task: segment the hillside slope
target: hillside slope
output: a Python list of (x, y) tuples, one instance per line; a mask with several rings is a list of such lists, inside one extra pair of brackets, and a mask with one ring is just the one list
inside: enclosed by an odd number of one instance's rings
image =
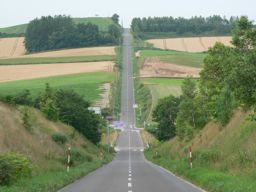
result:
[[(114, 22), (110, 19), (112, 18), (104, 17), (90, 17), (86, 18), (73, 18), (73, 21), (78, 24), (79, 23), (88, 24), (86, 23), (91, 23), (97, 25), (99, 27), (100, 31), (107, 31), (109, 25), (114, 24)], [(9, 27), (1, 28), (0, 27), (0, 31), (1, 33), (14, 34), (24, 34), (26, 32), (27, 26), (29, 24), (20, 24), (22, 25), (17, 25)]]
[[(60, 122), (55, 123), (48, 120), (44, 117), (40, 111), (32, 108), (27, 108), (29, 116), (30, 128), (25, 128), (23, 119), (25, 108), (21, 106), (17, 107), (11, 106), (0, 102), (0, 155), (10, 153), (20, 154), (28, 158), (31, 163), (32, 171), (32, 177), (24, 177), (11, 185), (3, 186), (0, 185), (0, 191), (5, 192), (16, 192), (20, 191), (29, 192), (37, 191), (54, 192), (66, 185), (85, 175), (101, 166), (105, 163), (111, 161), (111, 155), (108, 155), (103, 148), (98, 147), (89, 142), (85, 137), (78, 133), (75, 129)], [(66, 171), (68, 146), (71, 146), (71, 166), (69, 175)], [(67, 138), (66, 142), (62, 144), (53, 139), (53, 135), (62, 135)]]
[[(180, 175), (184, 176), (202, 186), (209, 191), (227, 192), (232, 191), (255, 191), (256, 187), (254, 182), (252, 182), (256, 174), (256, 122), (250, 120), (250, 113), (238, 110), (234, 113), (230, 122), (223, 128), (214, 122), (209, 122), (201, 131), (197, 133), (192, 141), (181, 141), (177, 138), (172, 139), (169, 141), (153, 147), (153, 149), (146, 152), (147, 157), (151, 160), (163, 166)], [(193, 165), (193, 170), (190, 170), (188, 160), (188, 147), (192, 145)]]
[[(22, 112), (25, 108), (20, 106), (17, 110), (15, 107), (11, 107), (4, 103), (0, 103), (0, 153), (13, 152), (19, 153), (24, 155), (28, 157), (32, 161), (34, 165), (42, 167), (49, 169), (56, 166), (60, 167), (64, 166), (59, 161), (60, 158), (64, 158), (66, 153), (67, 148), (70, 144), (74, 149), (83, 151), (96, 160), (100, 156), (101, 152), (96, 146), (92, 144), (84, 137), (77, 132), (71, 127), (59, 122), (55, 123), (48, 120), (42, 115), (40, 111), (30, 108), (29, 113), (30, 119), (32, 126), (31, 131), (24, 128), (22, 117)], [(55, 133), (60, 133), (66, 136), (68, 139), (65, 145), (61, 145), (53, 141), (52, 136)]]

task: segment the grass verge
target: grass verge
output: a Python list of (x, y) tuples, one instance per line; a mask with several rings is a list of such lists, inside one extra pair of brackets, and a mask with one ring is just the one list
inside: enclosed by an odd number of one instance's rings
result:
[(93, 171), (100, 167), (105, 163), (109, 162), (113, 159), (110, 156), (108, 159), (104, 161), (102, 160), (98, 160), (91, 162), (84, 163), (76, 167), (72, 168), (71, 168), (69, 173), (66, 172), (65, 167), (63, 170), (59, 170), (51, 171), (43, 173), (43, 172), (37, 175), (30, 178), (25, 178), (20, 180), (16, 183), (10, 186), (8, 186), (0, 187), (0, 191), (3, 192), (36, 192), (34, 191), (41, 192), (54, 192), (63, 187), (88, 174), (88, 173)]
[(67, 57), (47, 57), (29, 58), (22, 58), (4, 59), (0, 59), (0, 65), (22, 65), (39, 64), (43, 64), (62, 63), (70, 63), (89, 62), (110, 61), (114, 61), (115, 60), (115, 56), (113, 55), (103, 55), (99, 56), (85, 56)]
[(199, 186), (200, 186), (208, 191), (215, 192), (256, 192), (256, 183), (255, 181), (256, 177), (256, 173), (249, 176), (234, 176), (228, 173), (207, 167), (194, 165), (193, 169), (190, 169), (187, 158), (185, 158), (178, 160), (173, 160), (169, 157), (165, 157), (160, 155), (156, 155), (151, 149), (145, 152), (146, 158), (154, 163), (159, 165), (169, 170), (177, 175), (185, 178)]

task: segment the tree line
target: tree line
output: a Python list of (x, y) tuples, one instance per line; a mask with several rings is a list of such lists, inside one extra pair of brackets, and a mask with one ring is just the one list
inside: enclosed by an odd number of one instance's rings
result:
[[(46, 84), (45, 88), (38, 97), (33, 98), (29, 90), (25, 90), (15, 95), (10, 95), (0, 98), (3, 101), (15, 105), (21, 105), (34, 107), (40, 110), (45, 116), (47, 118), (52, 121), (62, 121), (62, 122), (72, 126), (89, 140), (93, 143), (96, 144), (100, 142), (103, 129), (106, 125), (106, 123), (104, 119), (90, 111), (89, 112), (90, 103), (83, 99), (84, 98), (72, 90), (64, 90), (60, 89), (58, 90), (51, 88), (49, 84)], [(24, 122), (25, 126), (29, 122)], [(26, 117), (27, 120), (30, 117)]]
[(204, 62), (204, 67), (200, 74), (200, 79), (198, 82), (190, 78), (185, 79), (182, 86), (182, 95), (179, 97), (170, 96), (160, 100), (153, 113), (153, 118), (158, 124), (157, 130), (150, 130), (161, 140), (167, 140), (177, 135), (181, 139), (191, 139), (196, 131), (204, 127), (206, 123), (211, 120), (215, 120), (222, 126), (226, 125), (229, 121), (235, 109), (239, 107), (245, 110), (255, 110), (251, 114), (251, 120), (256, 120), (256, 30), (253, 25), (253, 21), (249, 21), (247, 17), (240, 17), (233, 32), (232, 42), (233, 46), (229, 47), (217, 42), (214, 47), (210, 48)]
[(41, 51), (68, 48), (87, 47), (91, 46), (106, 45), (111, 45), (118, 44), (121, 38), (121, 29), (118, 23), (118, 15), (113, 15), (112, 20), (115, 22), (109, 26), (108, 31), (104, 32), (100, 31), (98, 26), (90, 23), (86, 24), (75, 24), (71, 17), (63, 15), (53, 16), (46, 16), (32, 20), (28, 25), (25, 35), (25, 46), (28, 52), (37, 52)]
[(205, 17), (197, 16), (189, 18), (177, 17), (179, 18), (169, 17), (159, 17), (137, 18), (133, 18), (131, 26), (132, 30), (135, 34), (141, 38), (145, 38), (147, 33), (159, 34), (160, 33), (168, 33), (174, 36), (188, 36), (211, 35), (230, 35), (233, 29), (238, 18), (236, 17), (230, 17), (229, 19), (216, 15), (214, 15), (209, 17)]

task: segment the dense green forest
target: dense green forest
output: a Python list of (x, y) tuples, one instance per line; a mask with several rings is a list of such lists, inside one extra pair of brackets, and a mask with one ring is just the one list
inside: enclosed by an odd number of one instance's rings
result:
[(66, 48), (87, 47), (91, 46), (106, 45), (113, 45), (118, 44), (121, 38), (121, 29), (118, 23), (118, 16), (114, 14), (113, 20), (115, 24), (110, 25), (107, 31), (105, 32), (100, 31), (98, 26), (90, 23), (86, 24), (81, 23), (77, 24), (73, 21), (71, 17), (59, 15), (54, 17), (50, 16), (38, 18), (31, 21), (28, 26), (25, 35), (25, 45), (28, 52), (34, 52)]
[(210, 48), (204, 62), (204, 67), (200, 74), (199, 87), (194, 80), (189, 78), (184, 81), (182, 87), (182, 94), (178, 99), (172, 96), (160, 100), (153, 114), (153, 118), (158, 124), (158, 129), (149, 130), (156, 135), (159, 140), (167, 140), (177, 135), (181, 140), (185, 139), (188, 140), (192, 139), (195, 133), (202, 128), (208, 122), (213, 119), (221, 125), (224, 126), (228, 123), (234, 110), (239, 107), (245, 110), (251, 111), (254, 110), (251, 115), (251, 120), (256, 120), (256, 42), (256, 30), (253, 25), (253, 22), (249, 21), (247, 17), (241, 17), (238, 21), (233, 32), (232, 42), (233, 47), (226, 46), (220, 43), (216, 43), (214, 47)]
[(172, 37), (179, 36), (198, 36), (202, 35), (206, 36), (213, 35), (230, 35), (232, 30), (233, 29), (238, 18), (232, 17), (229, 19), (216, 15), (204, 18), (205, 17), (193, 17), (188, 19), (181, 17), (177, 18), (169, 17), (159, 17), (137, 18), (133, 18), (131, 27), (134, 34), (143, 39), (147, 38), (168, 36)]

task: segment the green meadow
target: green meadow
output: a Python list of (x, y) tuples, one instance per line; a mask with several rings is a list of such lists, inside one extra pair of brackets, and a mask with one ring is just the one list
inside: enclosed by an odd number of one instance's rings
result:
[(93, 102), (99, 98), (99, 94), (101, 93), (100, 86), (105, 83), (111, 83), (115, 78), (115, 73), (110, 73), (99, 72), (95, 73), (91, 73), (77, 74), (58, 76), (43, 78), (7, 82), (0, 83), (0, 95), (6, 96), (7, 95), (14, 95), (21, 92), (26, 89), (30, 91), (33, 97), (35, 97), (40, 94), (40, 93), (44, 88), (46, 83), (49, 83), (51, 87), (58, 89), (72, 89), (83, 96), (87, 101)]

